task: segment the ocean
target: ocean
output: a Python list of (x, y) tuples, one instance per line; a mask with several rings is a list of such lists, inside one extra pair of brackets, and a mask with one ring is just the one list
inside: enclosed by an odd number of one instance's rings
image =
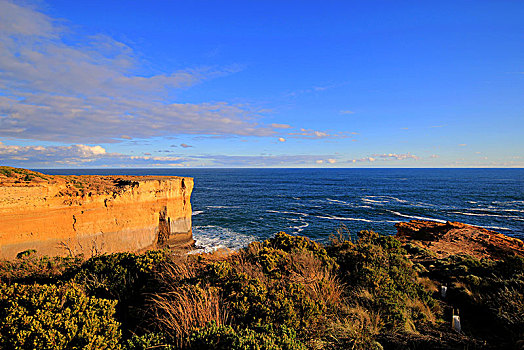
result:
[(362, 230), (372, 230), (385, 234), (396, 234), (395, 223), (415, 219), (439, 221), (456, 221), (479, 226), (524, 239), (524, 169), (215, 169), (205, 168), (183, 169), (127, 169), (34, 169), (47, 174), (66, 175), (170, 175), (194, 177), (195, 185), (191, 200), (193, 212), (193, 235), (200, 249), (208, 251), (219, 248), (237, 249), (253, 241), (267, 239), (279, 231), (306, 236), (320, 242), (326, 242), (343, 224), (352, 234)]

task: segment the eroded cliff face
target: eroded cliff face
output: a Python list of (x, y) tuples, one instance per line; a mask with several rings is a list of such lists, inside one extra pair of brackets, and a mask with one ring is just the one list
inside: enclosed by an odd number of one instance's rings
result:
[(39, 255), (55, 255), (84, 254), (85, 258), (97, 253), (105, 253), (125, 251), (137, 251), (151, 247), (174, 245), (180, 246), (193, 243), (191, 228), (191, 210), (190, 197), (193, 187), (193, 179), (180, 177), (92, 176), (49, 176), (21, 169), (0, 167), (0, 257), (11, 259), (19, 252), (29, 249), (36, 249)]

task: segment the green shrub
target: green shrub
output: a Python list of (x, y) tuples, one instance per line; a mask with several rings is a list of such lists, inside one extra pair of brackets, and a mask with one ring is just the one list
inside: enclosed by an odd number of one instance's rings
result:
[(168, 255), (165, 251), (152, 251), (141, 254), (127, 253), (118, 253), (96, 256), (86, 261), (76, 272), (73, 278), (75, 282), (84, 286), (88, 294), (102, 298), (117, 300), (116, 316), (123, 326), (123, 330), (126, 335), (142, 322), (144, 312), (142, 307), (145, 303), (145, 293), (156, 291), (152, 274), (157, 265), (166, 260)]
[(306, 346), (296, 339), (296, 335), (294, 331), (285, 327), (275, 328), (271, 326), (260, 327), (255, 330), (247, 328), (236, 331), (232, 326), (218, 326), (212, 322), (205, 327), (194, 332), (191, 337), (190, 349), (201, 350), (307, 350)]
[(148, 333), (141, 336), (134, 335), (123, 344), (123, 350), (145, 350), (149, 349), (164, 350), (174, 350), (175, 348), (174, 346), (167, 343), (165, 339), (161, 334), (157, 333)]
[(50, 285), (24, 285), (16, 284), (10, 285), (0, 284), (0, 349), (54, 349), (120, 349), (118, 344), (120, 337), (119, 324), (113, 318), (115, 302), (86, 296), (77, 284), (67, 284), (62, 286)]
[[(405, 330), (412, 331), (415, 325), (434, 318), (429, 309), (435, 307), (435, 302), (431, 296), (417, 280), (418, 276), (411, 263), (406, 257), (407, 252), (401, 247), (400, 241), (390, 236), (383, 236), (371, 231), (361, 231), (357, 243), (345, 242), (336, 242), (329, 247), (330, 253), (337, 258), (341, 275), (348, 284), (356, 293), (356, 302), (368, 309), (379, 314), (386, 328), (392, 330)], [(372, 294), (364, 298), (358, 295), (358, 291), (367, 290)]]
[(0, 282), (9, 283), (35, 283), (44, 284), (55, 283), (60, 280), (63, 281), (68, 279), (67, 275), (70, 275), (69, 271), (75, 271), (82, 263), (82, 257), (51, 257), (45, 256), (41, 257), (37, 257), (34, 250), (30, 249), (17, 254), (17, 259), (8, 261), (0, 261)]

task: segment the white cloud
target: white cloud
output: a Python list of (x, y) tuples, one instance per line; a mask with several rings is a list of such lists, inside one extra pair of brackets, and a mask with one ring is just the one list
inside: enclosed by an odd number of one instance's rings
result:
[(187, 88), (204, 80), (232, 73), (231, 69), (214, 70), (202, 68), (148, 75), (138, 73), (145, 65), (131, 47), (104, 35), (80, 36), (54, 19), (34, 9), (3, 0), (0, 5), (0, 137), (51, 141), (88, 143), (117, 142), (125, 139), (182, 134), (225, 135), (245, 135), (268, 136), (274, 134), (274, 127), (261, 125), (256, 122), (258, 112), (248, 107), (219, 102), (194, 104), (176, 102), (170, 97), (176, 89)]
[(291, 127), (291, 126), (287, 124), (283, 124), (273, 123), (269, 125), (273, 128), (284, 129), (292, 128)]
[(29, 146), (7, 145), (0, 142), (0, 164), (19, 167), (42, 168), (59, 166), (64, 167), (119, 167), (190, 166), (243, 167), (269, 167), (310, 166), (315, 165), (319, 158), (330, 160), (336, 159), (334, 155), (290, 155), (286, 154), (282, 155), (198, 155), (194, 156), (176, 155), (162, 156), (149, 153), (142, 155), (133, 155), (107, 152), (104, 148), (98, 145), (91, 145), (78, 144), (66, 146)]
[(299, 132), (295, 132), (289, 133), (290, 137), (297, 138), (313, 139), (332, 138), (344, 138), (348, 137), (347, 133), (343, 132), (331, 133), (329, 133), (325, 131), (320, 131), (309, 129), (301, 128)]
[(419, 160), (420, 158), (419, 156), (413, 155), (409, 153), (403, 154), (389, 153), (386, 153), (382, 154), (374, 154), (370, 156), (361, 158), (359, 159), (352, 159), (348, 161), (353, 163), (360, 162), (365, 162), (386, 161), (393, 161), (404, 160), (408, 159)]
[(353, 114), (356, 112), (349, 110), (342, 110), (338, 113), (345, 115)]
[(219, 166), (232, 167), (236, 166), (255, 167), (262, 167), (267, 166), (282, 167), (305, 166), (309, 166), (322, 163), (318, 163), (319, 158), (330, 158), (333, 156), (327, 155), (289, 155), (285, 154), (283, 155), (249, 155), (245, 156), (223, 155), (212, 155), (196, 156), (192, 158), (195, 160), (200, 159), (209, 161), (211, 166)]
[(0, 142), (0, 160), (2, 163), (7, 164), (12, 160), (21, 160), (29, 162), (30, 164), (37, 163), (46, 163), (50, 162), (65, 163), (83, 163), (90, 162), (104, 156), (109, 155), (103, 147), (99, 146), (90, 146), (81, 144), (77, 144), (68, 146), (50, 146), (46, 147), (40, 146), (29, 146), (7, 145)]
[(331, 158), (327, 160), (330, 164), (332, 164), (336, 163), (336, 159), (333, 159)]

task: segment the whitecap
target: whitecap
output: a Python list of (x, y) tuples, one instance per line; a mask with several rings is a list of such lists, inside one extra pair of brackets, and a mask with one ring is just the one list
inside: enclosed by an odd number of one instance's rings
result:
[(197, 210), (198, 211), (193, 211), (192, 214), (192, 216), (195, 216), (200, 214), (204, 212), (205, 211), (201, 211)]
[(366, 219), (360, 218), (341, 217), (331, 216), (315, 216), (318, 218), (331, 220), (348, 221), (355, 221), (372, 222), (380, 222), (378, 221), (374, 221)]
[(309, 223), (305, 222), (304, 221), (303, 225), (290, 227), (292, 228), (292, 229), (297, 231), (298, 232), (302, 232), (304, 229), (305, 228), (309, 226)]
[(444, 223), (448, 222), (445, 220), (431, 218), (423, 217), (408, 215), (403, 214), (395, 211), (390, 210), (386, 210), (398, 216), (415, 219), (422, 220), (434, 221)]
[(476, 213), (456, 212), (451, 212), (449, 213), (455, 214), (471, 216), (488, 217), (496, 217), (509, 218), (513, 219), (520, 220), (521, 218), (517, 216), (505, 215), (496, 214)]
[(361, 198), (362, 201), (367, 203), (378, 204), (382, 204), (390, 202), (388, 201), (384, 201), (374, 200), (366, 198)]
[(302, 216), (309, 216), (309, 214), (305, 213), (296, 212), (284, 211), (270, 210), (266, 210), (266, 212), (273, 213), (286, 214), (290, 214)]

